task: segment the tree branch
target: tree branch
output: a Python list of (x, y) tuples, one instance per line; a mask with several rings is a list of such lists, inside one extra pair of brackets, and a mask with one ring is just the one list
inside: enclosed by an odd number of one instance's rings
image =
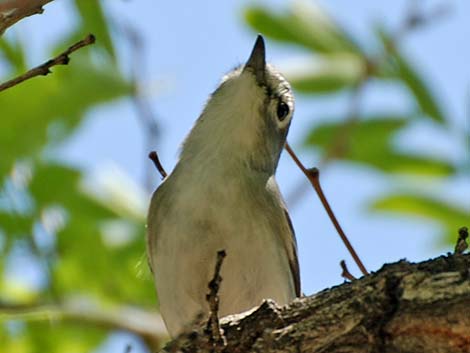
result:
[(43, 13), (43, 6), (54, 0), (5, 0), (0, 5), (0, 37), (4, 34), (5, 30), (24, 18), (35, 14), (39, 14)]
[(50, 70), (53, 66), (60, 65), (67, 65), (70, 60), (69, 55), (75, 51), (81, 48), (94, 43), (95, 39), (94, 35), (90, 34), (85, 38), (74, 44), (62, 53), (57, 56), (38, 66), (15, 78), (0, 84), (0, 92), (12, 87), (24, 81), (40, 75), (47, 75), (52, 72)]
[(221, 250), (217, 252), (217, 256), (213, 278), (208, 285), (209, 292), (206, 296), (206, 300), (209, 305), (209, 318), (206, 327), (206, 334), (210, 337), (209, 341), (209, 345), (213, 350), (215, 352), (222, 352), (225, 347), (225, 341), (223, 333), (220, 328), (219, 316), (219, 291), (222, 278), (220, 275), (221, 267), (226, 256), (225, 250)]
[[(445, 255), (429, 261), (413, 264), (404, 260), (385, 266), (374, 274), (321, 292), (313, 296), (298, 299), (286, 307), (279, 308), (273, 301), (266, 301), (249, 314), (242, 314), (220, 319), (227, 343), (223, 353), (257, 352), (270, 353), (311, 353), (322, 352), (337, 353), (341, 352), (356, 353), (401, 353), (466, 353), (470, 351), (470, 255)], [(174, 352), (193, 352), (206, 353), (204, 330), (202, 326), (190, 336), (182, 336), (171, 343)]]
[(107, 329), (124, 330), (131, 332), (141, 337), (154, 349), (158, 348), (167, 336), (167, 332), (160, 315), (156, 313), (152, 313), (138, 308), (126, 306), (119, 306), (108, 309), (104, 309), (91, 304), (82, 303), (67, 302), (63, 304), (34, 304), (28, 305), (2, 304), (0, 301), (0, 321), (9, 320), (40, 321), (48, 321), (52, 319), (87, 324)]
[(316, 192), (323, 206), (335, 228), (338, 234), (349, 252), (364, 276), (369, 274), (353, 247), (348, 238), (344, 232), (331, 207), (322, 189), (319, 178), (319, 170), (316, 168), (307, 169), (302, 163), (297, 156), (288, 143), (286, 141), (285, 148), (291, 157), (296, 164), (299, 168), (305, 175), (309, 181)]

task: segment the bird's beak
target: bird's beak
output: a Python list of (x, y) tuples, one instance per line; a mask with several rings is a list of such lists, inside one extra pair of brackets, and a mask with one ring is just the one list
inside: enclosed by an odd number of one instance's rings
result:
[(261, 86), (266, 86), (266, 74), (265, 45), (264, 40), (262, 36), (258, 35), (254, 46), (250, 56), (246, 63), (243, 71), (249, 70), (255, 74), (256, 79), (257, 83)]

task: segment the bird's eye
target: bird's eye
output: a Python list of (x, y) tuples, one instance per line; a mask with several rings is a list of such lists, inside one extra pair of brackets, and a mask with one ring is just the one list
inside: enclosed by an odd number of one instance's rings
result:
[(278, 103), (277, 110), (277, 116), (280, 121), (282, 121), (286, 118), (289, 113), (289, 107), (285, 102), (281, 101)]

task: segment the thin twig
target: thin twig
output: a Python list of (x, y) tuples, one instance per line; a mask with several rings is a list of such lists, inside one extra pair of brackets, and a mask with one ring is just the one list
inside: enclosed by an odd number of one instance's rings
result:
[(155, 166), (160, 174), (162, 178), (162, 180), (166, 178), (167, 177), (167, 173), (163, 167), (159, 159), (158, 155), (156, 151), (151, 151), (148, 156), (153, 162)]
[(467, 238), (469, 237), (468, 228), (466, 227), (461, 227), (458, 232), (459, 234), (456, 244), (454, 252), (456, 254), (462, 254), (468, 247)]
[[(343, 157), (348, 149), (350, 144), (350, 138), (351, 132), (359, 118), (361, 99), (370, 74), (371, 74), (368, 68), (352, 90), (344, 120), (332, 137), (330, 142), (318, 163), (318, 168), (321, 168), (333, 160)], [(287, 199), (289, 204), (295, 204), (305, 193), (306, 184), (300, 183), (290, 194)]]
[(365, 275), (369, 274), (365, 267), (352, 246), (343, 230), (339, 223), (326, 198), (321, 187), (319, 179), (319, 170), (316, 168), (306, 169), (298, 158), (287, 142), (286, 143), (285, 147), (288, 152), (294, 161), (301, 170), (306, 176), (314, 188), (324, 207), (343, 242), (361, 271)]
[(87, 37), (72, 45), (65, 51), (54, 58), (36, 67), (31, 69), (25, 73), (15, 78), (0, 84), (0, 92), (19, 84), (24, 81), (40, 75), (47, 75), (52, 72), (50, 70), (53, 66), (60, 65), (67, 65), (70, 60), (69, 55), (79, 49), (95, 42), (95, 38), (93, 34), (89, 34)]
[(347, 267), (345, 260), (341, 260), (340, 263), (340, 267), (341, 265), (342, 271), (341, 276), (347, 280), (351, 281), (356, 280), (355, 276), (352, 275)]
[(2, 36), (6, 29), (10, 27), (22, 19), (30, 16), (35, 14), (39, 14), (43, 13), (43, 6), (54, 0), (8, 0), (4, 1), (0, 4), (0, 36)]
[(226, 255), (225, 250), (221, 250), (217, 252), (217, 257), (215, 266), (214, 275), (212, 279), (208, 285), (209, 291), (206, 297), (210, 310), (209, 319), (205, 330), (210, 336), (210, 344), (215, 352), (221, 352), (226, 344), (221, 330), (218, 316), (219, 304), (219, 298), (218, 294), (222, 277), (220, 276), (220, 272), (222, 264)]

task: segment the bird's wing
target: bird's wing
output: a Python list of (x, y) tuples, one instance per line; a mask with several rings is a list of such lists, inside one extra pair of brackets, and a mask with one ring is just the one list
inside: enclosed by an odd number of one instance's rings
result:
[[(297, 247), (295, 233), (289, 214), (286, 208), (284, 206), (284, 212), (288, 225), (290, 229), (291, 233), (290, 237), (288, 239), (284, 239), (284, 243), (288, 252), (289, 256), (289, 264), (293, 278), (295, 288), (296, 296), (299, 297), (301, 296), (300, 273), (297, 252)], [(292, 250), (289, 253), (289, 247)]]
[(283, 211), (286, 223), (287, 232), (281, 232), (282, 243), (288, 256), (288, 259), (293, 281), (294, 282), (295, 292), (297, 297), (301, 297), (301, 291), (300, 274), (298, 258), (297, 253), (297, 246), (294, 228), (285, 204), (280, 193), (279, 188), (273, 176), (268, 182), (268, 189), (277, 195), (276, 199), (280, 201)]
[(159, 201), (164, 191), (165, 180), (155, 191), (152, 196), (147, 217), (147, 230), (146, 234), (147, 246), (147, 258), (150, 269), (153, 274), (152, 262), (153, 264), (152, 254), (154, 254), (156, 249), (157, 231), (156, 232), (161, 216), (160, 203)]

